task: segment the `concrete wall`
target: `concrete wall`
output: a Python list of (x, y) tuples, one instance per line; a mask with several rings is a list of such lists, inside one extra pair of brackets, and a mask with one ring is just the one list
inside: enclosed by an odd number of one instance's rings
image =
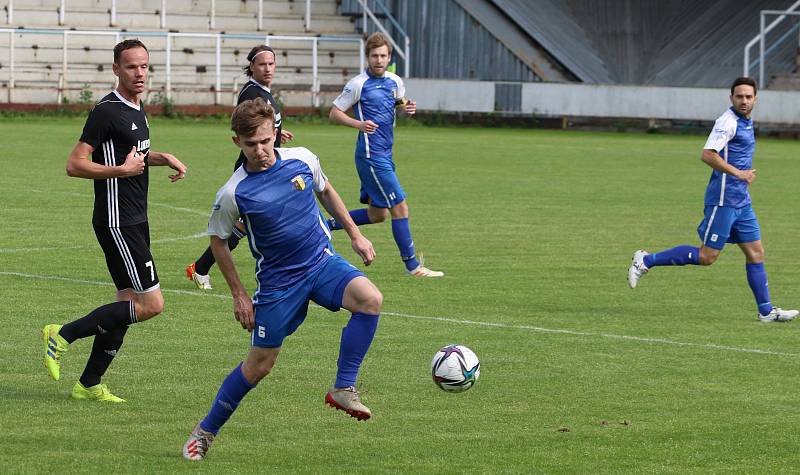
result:
[[(495, 90), (497, 86), (506, 83), (431, 80), (409, 78), (406, 83), (407, 97), (417, 100), (420, 111), (465, 112), (495, 112), (501, 110), (526, 115), (558, 117), (565, 116), (693, 120), (712, 120), (729, 106), (729, 91), (724, 88), (709, 89), (705, 88), (649, 87), (543, 83), (539, 82), (521, 84), (521, 99), (517, 108), (499, 107)], [(754, 119), (760, 122), (800, 125), (800, 91), (775, 91), (763, 90), (758, 93), (759, 101), (754, 112)]]

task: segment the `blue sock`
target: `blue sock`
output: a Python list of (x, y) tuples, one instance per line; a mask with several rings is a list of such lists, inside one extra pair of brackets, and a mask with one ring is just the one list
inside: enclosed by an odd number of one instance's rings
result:
[[(365, 208), (358, 209), (352, 210), (349, 213), (352, 219), (357, 226), (368, 224), (372, 224), (371, 220), (369, 219), (368, 212), (369, 211)], [(343, 229), (342, 225), (335, 220), (334, 218), (330, 218), (327, 222), (330, 230), (338, 230)]]
[(408, 218), (392, 219), (392, 232), (396, 243), (400, 252), (401, 258), (405, 265), (406, 269), (410, 271), (418, 267), (419, 263), (415, 255), (413, 239), (412, 241)]
[(764, 263), (750, 263), (746, 264), (746, 272), (748, 283), (754, 295), (758, 308), (759, 314), (764, 315), (769, 314), (773, 307), (770, 301), (767, 274), (765, 270)]
[(682, 245), (659, 252), (647, 255), (642, 259), (647, 268), (651, 268), (655, 266), (683, 266), (688, 264), (695, 265), (699, 265), (699, 248), (687, 245)]
[(342, 331), (339, 356), (337, 364), (338, 368), (337, 375), (334, 387), (343, 388), (355, 385), (360, 366), (372, 342), (378, 324), (379, 316), (365, 313), (353, 313), (348, 323)]
[(200, 427), (204, 430), (217, 434), (221, 427), (226, 423), (238, 406), (241, 401), (248, 392), (256, 386), (248, 382), (244, 376), (241, 369), (242, 363), (240, 363), (224, 380), (213, 402), (210, 410), (206, 417), (200, 422)]

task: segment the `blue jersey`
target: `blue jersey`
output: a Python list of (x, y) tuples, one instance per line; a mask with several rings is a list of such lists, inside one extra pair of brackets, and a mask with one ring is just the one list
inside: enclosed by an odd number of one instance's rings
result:
[(387, 71), (382, 77), (373, 76), (367, 70), (350, 80), (345, 86), (343, 91), (333, 102), (334, 106), (345, 112), (352, 107), (356, 118), (360, 120), (371, 120), (377, 124), (378, 128), (372, 135), (359, 131), (356, 147), (356, 158), (362, 157), (367, 159), (380, 158), (387, 158), (391, 159), (392, 153), (396, 101), (405, 95), (405, 89), (402, 79), (395, 74)]
[(259, 285), (253, 303), (259, 303), (259, 297), (268, 291), (290, 287), (321, 266), (333, 255), (329, 232), (316, 201), (314, 191), (320, 192), (324, 190), (327, 180), (315, 155), (304, 147), (275, 149), (276, 163), (265, 171), (255, 173), (247, 171), (246, 166), (239, 167), (228, 181), (217, 193), (209, 222), (208, 233), (226, 240), (231, 234), (235, 223), (241, 216), (245, 224), (250, 248), (256, 261), (256, 278)]
[[(755, 146), (755, 140), (752, 120), (738, 114), (732, 106), (718, 118), (703, 149), (716, 150), (725, 161), (740, 170), (752, 169), (752, 163)], [(705, 194), (705, 205), (734, 207), (739, 208), (749, 205), (751, 201), (747, 182), (722, 172), (714, 170), (711, 175)]]

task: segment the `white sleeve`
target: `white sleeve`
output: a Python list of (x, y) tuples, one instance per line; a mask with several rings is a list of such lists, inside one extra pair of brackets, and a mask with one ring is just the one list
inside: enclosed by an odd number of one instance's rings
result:
[(722, 151), (730, 140), (735, 136), (737, 122), (724, 115), (717, 119), (704, 147), (704, 149), (710, 150), (714, 150), (718, 152)]
[(321, 167), (319, 159), (314, 153), (307, 149), (303, 148), (303, 152), (301, 159), (310, 167), (313, 176), (314, 190), (317, 192), (322, 192), (325, 188), (326, 184), (328, 180)]
[(232, 186), (228, 183), (219, 190), (216, 196), (212, 209), (208, 224), (207, 234), (210, 236), (217, 236), (222, 239), (228, 239), (233, 231), (234, 226), (240, 215), (238, 207), (235, 200), (235, 186)]
[(360, 83), (356, 81), (356, 78), (352, 78), (345, 86), (343, 90), (337, 98), (333, 101), (333, 105), (342, 111), (346, 112), (355, 104), (357, 103), (360, 98), (360, 94), (361, 90)]
[(395, 80), (397, 84), (398, 89), (397, 92), (397, 98), (401, 98), (405, 97), (406, 92), (403, 80), (398, 76)]

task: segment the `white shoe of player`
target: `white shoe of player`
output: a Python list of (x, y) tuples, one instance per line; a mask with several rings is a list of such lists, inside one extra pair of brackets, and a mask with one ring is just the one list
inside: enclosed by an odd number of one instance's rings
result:
[(418, 260), (419, 264), (415, 269), (411, 270), (406, 270), (407, 274), (413, 277), (440, 277), (444, 276), (444, 272), (432, 270), (424, 266), (424, 259), (421, 253)]
[(643, 250), (637, 250), (633, 255), (631, 264), (628, 273), (628, 282), (630, 289), (635, 289), (640, 278), (650, 270), (644, 265), (643, 257), (650, 254)]
[(187, 278), (195, 284), (198, 289), (205, 290), (212, 290), (212, 288), (209, 275), (202, 275), (197, 273), (195, 269), (195, 262), (186, 267), (186, 272)]
[(198, 423), (192, 431), (182, 450), (183, 457), (189, 460), (196, 461), (203, 460), (206, 456), (215, 437), (213, 433), (203, 430)]
[(792, 320), (799, 314), (798, 310), (784, 310), (780, 308), (774, 307), (773, 308), (768, 315), (758, 315), (758, 321), (768, 323), (777, 322), (784, 322)]

